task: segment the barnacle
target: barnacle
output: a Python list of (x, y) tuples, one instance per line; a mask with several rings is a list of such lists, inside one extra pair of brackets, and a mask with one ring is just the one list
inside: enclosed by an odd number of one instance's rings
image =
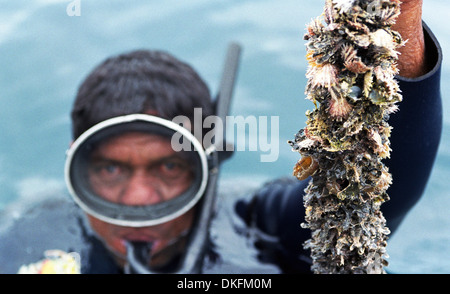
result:
[(400, 12), (400, 10), (395, 8), (396, 7), (390, 7), (390, 8), (382, 10), (379, 16), (382, 23), (386, 25), (394, 25), (398, 16), (399, 16)]
[(323, 25), (318, 18), (314, 19), (307, 25), (307, 35), (305, 35), (305, 39), (308, 39), (316, 35), (320, 35), (323, 31), (324, 26)]
[(393, 38), (391, 34), (384, 29), (379, 29), (374, 32), (370, 34), (370, 38), (373, 45), (379, 47), (390, 49), (394, 49), (397, 45), (393, 42)]
[(351, 110), (352, 108), (345, 98), (339, 98), (335, 99), (331, 99), (330, 102), (328, 111), (332, 117), (339, 119), (346, 117)]
[(310, 249), (313, 262), (311, 269), (315, 273), (384, 273), (384, 267), (388, 265), (386, 249), (389, 230), (379, 207), (390, 198), (386, 192), (394, 180), (382, 160), (390, 156), (390, 140), (391, 128), (387, 121), (390, 115), (398, 111), (397, 103), (403, 100), (397, 82), (394, 78), (398, 71), (396, 62), (399, 54), (397, 48), (404, 44), (399, 34), (391, 29), (400, 13), (400, 0), (325, 0), (324, 13), (308, 24), (305, 38), (308, 42), (306, 59), (309, 65), (306, 75), (308, 81), (305, 92), (307, 99), (314, 101), (315, 109), (306, 113), (307, 118), (306, 125), (290, 143), (293, 151), (299, 152), (302, 157), (294, 166), (294, 175), (300, 180), (311, 179), (304, 195), (305, 221), (300, 227), (311, 230), (311, 238), (304, 243), (304, 249)]
[(329, 88), (337, 83), (338, 69), (333, 65), (328, 63), (321, 66), (314, 67), (310, 67), (306, 75), (309, 79), (309, 83), (310, 83), (312, 87), (324, 87)]
[(361, 57), (357, 56), (357, 51), (353, 46), (349, 45), (344, 45), (342, 49), (342, 55), (344, 67), (354, 73), (359, 74), (365, 73), (370, 69), (367, 65), (362, 62)]
[(318, 168), (318, 164), (311, 156), (307, 156), (305, 157), (304, 157), (298, 162), (294, 168), (294, 174), (299, 180), (303, 180), (307, 178), (313, 174), (317, 169)]
[(370, 68), (362, 62), (360, 57), (355, 57), (355, 58), (345, 63), (344, 66), (349, 70), (355, 73), (359, 74), (367, 72)]

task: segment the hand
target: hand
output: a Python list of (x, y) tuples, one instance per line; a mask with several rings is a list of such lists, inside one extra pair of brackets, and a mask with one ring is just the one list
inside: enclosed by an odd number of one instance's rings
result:
[(400, 72), (400, 76), (411, 78), (420, 76), (426, 73), (428, 69), (425, 51), (425, 46), (423, 29), (422, 24), (422, 10), (423, 0), (401, 0), (401, 13), (397, 20), (397, 22), (393, 27), (393, 29), (399, 32), (402, 36), (404, 40), (408, 40), (405, 46), (398, 48), (401, 54), (399, 58), (398, 65)]

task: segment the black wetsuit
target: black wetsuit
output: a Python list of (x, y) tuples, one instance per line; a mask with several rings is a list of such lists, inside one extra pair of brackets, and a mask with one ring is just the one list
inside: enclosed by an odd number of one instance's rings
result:
[[(442, 58), (442, 51), (435, 37), (426, 25), (424, 25), (427, 57), (433, 66), (432, 70), (424, 76), (413, 79), (398, 77), (404, 99), (399, 105), (400, 111), (392, 115), (389, 122), (393, 129), (391, 137), (391, 143), (392, 151), (390, 159), (385, 162), (394, 179), (387, 192), (391, 200), (383, 204), (381, 209), (387, 221), (387, 225), (393, 234), (411, 208), (417, 203), (423, 193), (431, 173), (437, 152), (442, 130), (442, 107), (440, 89), (440, 78)], [(262, 188), (249, 203), (242, 201), (237, 203), (236, 208), (237, 212), (246, 222), (250, 226), (256, 227), (268, 236), (276, 237), (280, 242), (270, 242), (275, 238), (261, 238), (257, 245), (264, 253), (261, 257), (279, 265), (284, 272), (308, 272), (310, 267), (309, 252), (302, 250), (302, 243), (310, 238), (310, 230), (300, 229), (298, 225), (304, 221), (303, 195), (309, 179), (304, 181), (290, 180), (275, 181)]]
[[(392, 148), (391, 159), (385, 162), (393, 175), (394, 181), (388, 192), (391, 200), (382, 205), (382, 210), (390, 230), (394, 232), (409, 211), (420, 198), (426, 186), (436, 155), (440, 139), (442, 126), (442, 109), (440, 91), (440, 71), (442, 59), (442, 52), (437, 41), (426, 26), (426, 55), (435, 66), (429, 73), (417, 79), (410, 79), (399, 78), (404, 100), (399, 105), (400, 111), (391, 117), (390, 124), (394, 127), (391, 139)], [(75, 251), (81, 255), (82, 273), (121, 273), (103, 245), (92, 233), (81, 210), (72, 202), (67, 199), (45, 201), (30, 209), (4, 228), (0, 227), (0, 273), (16, 273), (21, 265), (34, 263), (42, 259), (44, 251), (48, 249), (58, 249), (66, 251)], [(259, 252), (260, 261), (275, 264), (280, 272), (289, 273), (299, 272), (310, 273), (309, 253), (302, 250), (302, 243), (309, 238), (309, 230), (299, 228), (304, 220), (303, 193), (308, 181), (298, 181), (294, 178), (277, 180), (263, 186), (250, 201), (242, 200), (237, 202), (235, 208), (237, 213), (250, 228), (262, 233), (257, 235), (255, 244)]]

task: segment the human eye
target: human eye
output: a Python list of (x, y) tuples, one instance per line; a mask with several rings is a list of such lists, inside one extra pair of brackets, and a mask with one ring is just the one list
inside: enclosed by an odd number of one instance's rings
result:
[(121, 181), (126, 178), (127, 172), (126, 167), (120, 164), (115, 162), (105, 161), (106, 162), (101, 162), (94, 164), (93, 173), (96, 179), (97, 180), (104, 183), (116, 183)]
[(175, 179), (180, 177), (188, 173), (189, 173), (189, 168), (188, 164), (183, 161), (183, 160), (175, 158), (171, 158), (161, 161), (161, 162), (159, 166), (159, 170), (162, 177), (169, 179)]

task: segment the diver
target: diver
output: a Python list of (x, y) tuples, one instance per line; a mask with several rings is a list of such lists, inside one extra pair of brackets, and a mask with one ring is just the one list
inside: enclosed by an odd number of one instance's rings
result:
[[(86, 211), (91, 226), (115, 257), (117, 263), (130, 272), (163, 272), (198, 273), (207, 242), (207, 234), (215, 202), (220, 163), (232, 154), (223, 148), (226, 143), (221, 133), (207, 141), (206, 136), (217, 128), (208, 128), (195, 138), (196, 128), (203, 129), (206, 118), (214, 119), (214, 124), (225, 123), (237, 71), (241, 49), (239, 45), (232, 43), (229, 47), (219, 92), (215, 101), (211, 99), (207, 86), (192, 68), (169, 54), (158, 51), (135, 51), (108, 59), (93, 71), (81, 86), (72, 112), (74, 137), (75, 141), (67, 154), (66, 177), (69, 189), (76, 202)], [(180, 118), (181, 124), (174, 123), (173, 118)], [(201, 117), (196, 117), (196, 110), (201, 109)]]
[[(212, 116), (222, 118), (227, 115), (239, 61), (240, 47), (232, 44), (228, 52), (221, 86), (217, 98), (213, 100), (205, 83), (190, 66), (167, 53), (159, 51), (139, 50), (110, 57), (95, 68), (80, 85), (72, 110), (73, 143), (68, 151), (65, 173), (69, 192), (87, 217), (71, 227), (67, 236), (82, 235), (81, 273), (202, 273), (204, 261), (212, 245), (207, 233), (214, 213), (220, 164), (233, 154), (224, 150), (226, 140), (210, 140), (194, 136), (194, 109), (202, 108), (203, 119)], [(391, 139), (393, 153), (386, 163), (395, 180), (388, 192), (391, 199), (381, 207), (390, 230), (394, 232), (408, 212), (421, 197), (432, 169), (440, 139), (442, 126), (442, 111), (440, 91), (440, 73), (442, 54), (439, 44), (429, 29), (421, 20), (421, 1), (404, 1), (402, 12), (395, 27), (408, 41), (399, 60), (400, 75), (399, 79), (404, 99), (400, 106), (400, 112), (392, 116), (389, 123), (394, 127)], [(235, 211), (256, 235), (255, 247), (259, 250), (260, 261), (277, 265), (282, 273), (310, 273), (309, 253), (302, 249), (302, 243), (309, 238), (309, 231), (299, 227), (304, 220), (303, 192), (308, 182), (292, 179), (276, 179), (256, 191), (251, 201), (237, 201)], [(20, 256), (22, 264), (34, 262), (18, 244), (19, 229), (26, 226), (18, 222), (6, 232), (1, 232), (0, 256), (5, 263), (0, 266), (0, 272), (15, 271), (5, 267), (7, 263)], [(50, 213), (38, 217), (52, 219), (39, 225), (41, 229), (59, 220)], [(38, 254), (41, 247), (27, 244), (28, 251)], [(183, 125), (175, 123), (173, 119), (180, 116), (188, 119)], [(61, 213), (60, 218), (68, 217), (64, 213), (48, 209), (54, 213)], [(77, 250), (76, 245), (70, 244), (65, 247)], [(31, 216), (27, 224), (37, 222)]]

